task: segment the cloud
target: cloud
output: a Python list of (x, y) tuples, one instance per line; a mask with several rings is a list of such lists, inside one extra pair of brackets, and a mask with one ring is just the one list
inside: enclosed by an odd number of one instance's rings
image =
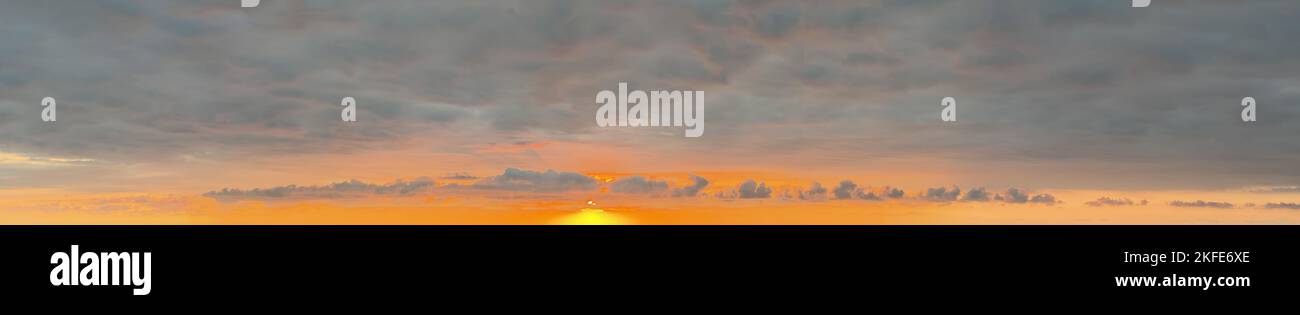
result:
[(964, 201), (989, 201), (991, 197), (988, 193), (984, 187), (970, 189), (962, 199)]
[(1170, 206), (1177, 207), (1186, 207), (1209, 208), (1234, 208), (1233, 204), (1225, 202), (1210, 202), (1199, 200), (1193, 202), (1183, 201), (1173, 201), (1169, 203)]
[(863, 200), (878, 201), (887, 198), (891, 198), (895, 199), (904, 197), (904, 190), (886, 186), (876, 191), (868, 187), (863, 187), (850, 180), (843, 180), (833, 189), (832, 194), (833, 199), (840, 200)]
[(248, 190), (225, 188), (221, 190), (208, 192), (202, 195), (224, 201), (271, 199), (327, 199), (363, 197), (377, 195), (392, 195), (405, 196), (428, 192), (436, 186), (434, 181), (426, 177), (422, 177), (411, 181), (398, 180), (387, 184), (372, 184), (359, 181), (355, 179), (321, 186), (303, 186), (291, 185), (266, 188), (256, 188)]
[[(1297, 182), (1300, 126), (1300, 107), (1266, 105), (1300, 103), (1294, 80), (1300, 43), (1289, 30), (1300, 29), (1300, 1), (1206, 1), (1175, 4), (1177, 15), (1128, 8), (1123, 1), (819, 1), (807, 4), (776, 1), (446, 1), (392, 0), (379, 4), (350, 1), (267, 2), (256, 10), (241, 10), (223, 1), (94, 2), (20, 1), (0, 9), (0, 39), (0, 138), (0, 147), (37, 156), (75, 157), (160, 168), (158, 161), (186, 155), (229, 161), (233, 168), (256, 169), (265, 165), (239, 164), (237, 157), (351, 153), (400, 146), (418, 138), (452, 150), (518, 137), (595, 139), (597, 145), (614, 145), (656, 137), (657, 132), (598, 130), (590, 120), (593, 93), (624, 81), (645, 89), (704, 89), (709, 95), (709, 124), (720, 127), (694, 142), (736, 156), (753, 156), (755, 167), (778, 167), (791, 158), (781, 152), (818, 152), (805, 164), (826, 174), (854, 167), (832, 163), (847, 155), (898, 158), (956, 156), (991, 170), (981, 180), (1048, 187), (1125, 185), (1144, 187), (1250, 185)], [(924, 106), (948, 95), (961, 95), (962, 120), (980, 124), (974, 128), (927, 128), (934, 109)], [(1261, 99), (1261, 120), (1247, 128), (1231, 123), (1241, 96)], [(56, 129), (33, 118), (35, 100), (54, 95), (63, 111)], [(360, 121), (350, 126), (338, 123), (338, 100), (351, 95), (359, 100)], [(668, 144), (645, 153), (671, 155), (688, 146)], [(22, 183), (52, 174), (37, 172), (6, 179)], [(489, 167), (520, 165), (488, 154)], [(131, 178), (124, 173), (95, 181), (121, 184)], [(1204, 146), (1205, 138), (1250, 139)], [(778, 145), (797, 140), (812, 151), (801, 151)], [(192, 171), (144, 169), (190, 177)], [(90, 183), (89, 178), (68, 178), (69, 183)], [(1134, 172), (1158, 162), (1161, 169)]]
[(1016, 188), (1010, 188), (1003, 194), (999, 194), (995, 196), (995, 200), (1000, 201), (1011, 203), (1024, 203), (1028, 202), (1029, 198), (1028, 194)]
[(690, 175), (691, 179), (693, 183), (691, 185), (673, 190), (673, 197), (693, 197), (697, 195), (701, 190), (709, 185), (710, 181), (700, 176)]
[(613, 182), (610, 186), (611, 191), (619, 193), (640, 194), (664, 192), (668, 189), (668, 184), (664, 181), (647, 180), (645, 177), (639, 176), (633, 176), (621, 178)]
[(1270, 209), (1287, 209), (1300, 210), (1300, 203), (1288, 203), (1284, 202), (1282, 203), (1269, 203), (1265, 205), (1265, 208)]
[(468, 173), (452, 173), (439, 178), (443, 179), (456, 180), (469, 180), (478, 179), (479, 177), (467, 174)]
[(577, 173), (567, 172), (559, 172), (552, 170), (541, 172), (509, 168), (501, 175), (486, 178), (472, 185), (475, 188), (499, 190), (542, 192), (588, 191), (596, 189), (599, 185), (597, 180), (591, 177)]
[(740, 199), (765, 199), (770, 197), (772, 192), (771, 188), (767, 187), (765, 183), (757, 182), (751, 179), (741, 184), (737, 189), (737, 194)]
[(827, 194), (828, 190), (821, 185), (821, 184), (817, 182), (813, 182), (808, 190), (802, 191), (799, 192), (799, 199), (803, 200), (820, 201), (827, 199)]
[[(213, 205), (213, 199), (194, 196), (162, 195), (130, 195), (126, 196), (112, 195), (89, 195), (57, 200), (35, 200), (28, 202), (6, 205), (5, 210), (12, 213), (20, 211), (56, 212), (63, 212), (94, 215), (105, 214), (115, 219), (120, 219), (124, 222), (130, 222), (141, 217), (142, 213), (155, 214), (180, 214), (188, 211), (214, 209), (209, 207)], [(223, 201), (218, 198), (217, 202)], [(49, 221), (56, 223), (60, 221)]]
[(1055, 196), (1048, 194), (1039, 194), (1034, 196), (1029, 200), (1032, 203), (1049, 204), (1047, 205), (1055, 204), (1058, 202)]
[(1023, 190), (1016, 188), (1009, 188), (1005, 193), (996, 195), (994, 199), (998, 201), (1002, 201), (1008, 203), (1018, 203), (1016, 204), (1031, 203), (1045, 204), (1049, 205), (1058, 203), (1058, 201), (1054, 195), (1048, 194), (1039, 194), (1031, 196)]
[(1085, 201), (1085, 205), (1093, 207), (1112, 206), (1132, 206), (1136, 204), (1133, 201), (1127, 198), (1118, 199), (1114, 199), (1107, 197), (1101, 197), (1095, 200), (1086, 202)]
[(47, 157), (31, 156), (16, 153), (0, 151), (0, 167), (10, 167), (14, 168), (27, 167), (52, 167), (75, 166), (81, 166), (88, 165), (96, 161), (91, 159), (73, 158)]
[(1258, 189), (1251, 190), (1251, 192), (1260, 193), (1300, 193), (1300, 186), (1287, 186), (1283, 187), (1273, 187)]
[(928, 189), (921, 198), (937, 201), (956, 201), (961, 194), (960, 188), (953, 186), (951, 190), (943, 187), (933, 188)]
[(835, 199), (852, 199), (855, 197), (855, 193), (858, 192), (858, 185), (853, 182), (849, 180), (844, 180), (839, 183), (833, 191)]
[[(883, 199), (875, 192), (864, 189), (860, 189), (855, 193), (855, 197), (858, 199), (864, 200), (879, 201)], [(901, 195), (898, 197), (890, 197), (893, 198), (897, 198), (901, 197)]]
[(862, 199), (877, 200), (884, 199), (880, 197), (895, 199), (902, 198), (906, 197), (906, 193), (902, 189), (898, 189), (898, 187), (886, 186), (880, 188), (879, 195), (874, 191), (866, 191), (861, 195)]

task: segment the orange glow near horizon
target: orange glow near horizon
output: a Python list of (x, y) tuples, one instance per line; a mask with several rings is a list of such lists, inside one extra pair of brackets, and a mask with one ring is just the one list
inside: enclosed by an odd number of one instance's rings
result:
[[(1300, 211), (1288, 209), (1269, 209), (1245, 204), (1259, 202), (1283, 202), (1296, 196), (1282, 195), (1262, 198), (1257, 194), (1238, 192), (1144, 192), (1058, 191), (1053, 193), (1064, 201), (1056, 205), (1012, 204), (993, 202), (932, 202), (913, 198), (882, 201), (844, 200), (805, 201), (779, 198), (763, 199), (723, 199), (708, 197), (687, 198), (634, 196), (609, 193), (556, 195), (545, 199), (526, 197), (501, 199), (496, 195), (381, 197), (323, 200), (244, 201), (226, 203), (200, 196), (116, 194), (24, 200), (6, 199), (0, 203), (8, 211), (0, 212), (0, 220), (8, 224), (209, 224), (260, 225), (285, 224), (325, 225), (402, 225), (406, 224), (489, 225), (610, 225), (633, 224), (660, 225), (798, 225), (1031, 224), (1300, 224)], [(1172, 200), (1195, 200), (1199, 198), (1238, 204), (1233, 209), (1173, 207), (1167, 203)], [(1094, 207), (1083, 204), (1097, 196), (1110, 196), (1149, 201), (1148, 205)]]

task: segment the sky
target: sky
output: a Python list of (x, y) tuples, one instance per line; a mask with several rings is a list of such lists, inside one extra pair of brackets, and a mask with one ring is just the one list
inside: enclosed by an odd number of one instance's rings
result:
[[(1183, 224), (1300, 224), (1300, 39), (1300, 3), (1286, 0), (1200, 1), (1155, 0), (1149, 8), (1131, 8), (1129, 1), (898, 0), (894, 1), (628, 0), (402, 1), (264, 0), (257, 8), (240, 8), (237, 1), (6, 1), (0, 15), (0, 139), (0, 224)], [(624, 83), (641, 90), (704, 91), (706, 131), (698, 138), (683, 137), (681, 127), (610, 128), (596, 126), (596, 94)], [(1244, 96), (1258, 101), (1258, 121), (1246, 123), (1239, 117)], [(358, 122), (340, 121), (341, 98), (356, 98)], [(956, 123), (938, 119), (944, 96), (958, 100)], [(41, 99), (57, 98), (57, 122), (41, 121)]]

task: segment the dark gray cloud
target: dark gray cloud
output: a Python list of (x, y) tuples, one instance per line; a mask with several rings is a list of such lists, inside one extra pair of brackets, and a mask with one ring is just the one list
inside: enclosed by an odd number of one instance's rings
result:
[(1049, 204), (1047, 205), (1055, 204), (1058, 202), (1055, 196), (1050, 194), (1038, 194), (1029, 199), (1029, 203)]
[(853, 182), (848, 180), (844, 180), (837, 185), (833, 191), (835, 199), (854, 199), (855, 195), (858, 191), (858, 185)]
[(843, 180), (832, 191), (834, 199), (841, 200), (865, 200), (876, 201), (883, 200), (885, 197), (890, 198), (902, 198), (904, 194), (902, 190), (887, 186), (882, 189), (875, 191), (868, 187), (862, 187), (850, 180)]
[(889, 198), (895, 198), (893, 199), (901, 198), (905, 196), (904, 190), (897, 188), (886, 186), (883, 190), (883, 195)]
[(772, 192), (771, 188), (767, 187), (765, 183), (755, 181), (751, 179), (752, 180), (747, 180), (737, 187), (737, 197), (743, 199), (763, 199), (770, 198)]
[(500, 175), (483, 179), (473, 184), (474, 188), (517, 191), (542, 192), (588, 191), (596, 189), (599, 185), (596, 179), (582, 174), (570, 172), (559, 172), (552, 170), (541, 172), (508, 168)]
[(1285, 202), (1281, 203), (1267, 203), (1264, 207), (1268, 209), (1285, 209), (1300, 210), (1300, 203), (1290, 203)]
[[(1114, 206), (1132, 206), (1138, 204), (1127, 198), (1117, 198), (1101, 197), (1095, 200), (1086, 202), (1085, 201), (1085, 205), (1093, 207)], [(1140, 204), (1145, 206), (1145, 200)]]
[[(845, 156), (906, 157), (916, 155), (985, 162), (1016, 161), (1016, 165), (1042, 165), (1029, 171), (993, 173), (989, 182), (1012, 182), (1039, 187), (1234, 187), (1296, 183), (1300, 110), (1294, 75), (1299, 72), (1300, 2), (1284, 0), (1234, 1), (1172, 1), (1136, 11), (1125, 1), (1012, 1), (990, 0), (912, 1), (552, 1), (268, 1), (256, 9), (241, 9), (227, 1), (97, 1), (93, 3), (17, 0), (0, 9), (0, 56), (0, 147), (39, 156), (74, 156), (134, 165), (183, 155), (218, 160), (249, 156), (352, 152), (393, 146), (411, 138), (435, 133), (448, 139), (507, 138), (521, 134), (549, 136), (608, 135), (592, 128), (593, 94), (625, 81), (641, 88), (705, 89), (710, 93), (707, 136), (685, 146), (720, 147), (728, 154), (769, 156), (775, 166), (785, 157), (771, 151), (790, 141), (823, 152), (831, 162)], [(944, 96), (958, 97), (961, 123), (934, 129), (935, 103)], [(351, 128), (336, 121), (339, 98), (357, 97), (361, 120)], [(1247, 125), (1235, 120), (1242, 96), (1259, 99), (1261, 121)], [(37, 103), (45, 95), (59, 99), (60, 123), (40, 124)]]
[(266, 188), (256, 188), (247, 190), (226, 188), (216, 191), (208, 192), (202, 195), (224, 201), (254, 200), (293, 199), (327, 199), (361, 197), (377, 195), (395, 195), (404, 196), (430, 192), (436, 186), (434, 181), (426, 177), (422, 177), (409, 181), (400, 180), (386, 184), (374, 184), (362, 182), (355, 179), (321, 186), (303, 186), (291, 185)]
[(1019, 204), (1028, 203), (1034, 203), (1051, 205), (1059, 202), (1054, 195), (1048, 194), (1042, 194), (1032, 195), (1018, 188), (1009, 188), (1004, 193), (995, 195), (994, 200), (1010, 203), (1015, 203)]
[(1185, 207), (1208, 208), (1234, 208), (1233, 203), (1208, 201), (1198, 200), (1195, 201), (1173, 201), (1169, 203), (1170, 206), (1177, 207)]
[(697, 195), (702, 189), (708, 186), (710, 182), (705, 178), (699, 176), (691, 175), (692, 184), (691, 185), (673, 190), (673, 196), (678, 197), (693, 197)]
[(638, 175), (621, 178), (611, 183), (610, 188), (611, 191), (619, 193), (639, 194), (658, 193), (668, 190), (668, 184), (664, 181), (651, 180)]
[[(225, 188), (221, 190), (206, 192), (205, 196), (223, 201), (284, 199), (289, 200), (353, 198), (380, 195), (406, 196), (429, 192), (438, 187), (428, 176), (409, 181), (399, 180), (386, 184), (374, 184), (353, 180), (318, 186), (287, 185), (268, 188), (239, 189)], [(601, 187), (598, 179), (578, 173), (549, 170), (543, 172), (508, 168), (500, 175), (483, 178), (471, 185), (449, 184), (441, 187), (450, 191), (465, 189), (478, 189), (544, 193), (576, 191), (591, 191)], [(784, 190), (781, 199), (823, 202), (829, 198), (840, 200), (862, 200), (875, 201), (904, 198), (904, 190), (889, 186), (877, 189), (862, 187), (850, 180), (842, 180), (832, 191), (814, 181), (808, 190)], [(612, 182), (609, 186), (611, 192), (629, 194), (656, 194), (670, 192), (673, 197), (694, 197), (710, 184), (706, 178), (691, 175), (692, 184), (674, 189), (665, 181), (650, 179), (640, 175), (630, 175)], [(990, 197), (984, 188), (975, 188), (962, 195), (960, 189), (955, 186), (950, 189), (942, 187), (928, 189), (916, 199), (941, 202), (962, 201), (988, 201)], [(748, 179), (732, 190), (717, 192), (714, 197), (724, 199), (769, 199), (775, 190), (762, 181)], [(991, 198), (1008, 203), (1053, 205), (1061, 202), (1050, 194), (1031, 195), (1017, 187)], [(1104, 197), (1086, 204), (1092, 206), (1115, 205), (1134, 205), (1129, 199), (1112, 199)], [(1176, 201), (1170, 205), (1185, 207), (1218, 207), (1232, 204), (1199, 201), (1192, 203)], [(465, 179), (478, 177), (457, 173), (443, 178)], [(1293, 204), (1269, 204), (1267, 208), (1290, 208)], [(1140, 205), (1147, 205), (1144, 199)]]
[(954, 185), (951, 189), (943, 187), (933, 188), (928, 188), (921, 198), (937, 201), (956, 201), (960, 195), (961, 197), (961, 189), (955, 186)]
[(962, 199), (964, 201), (990, 201), (991, 197), (985, 188), (981, 187), (968, 190), (966, 194)]
[(1028, 194), (1016, 188), (1009, 188), (1005, 193), (999, 194), (995, 196), (995, 200), (1000, 201), (1011, 203), (1024, 203), (1028, 202), (1029, 198)]
[(813, 182), (808, 190), (804, 190), (799, 192), (799, 199), (802, 200), (821, 201), (827, 199), (828, 190), (819, 183), (817, 182)]
[[(884, 200), (876, 192), (863, 189), (859, 189), (855, 194), (855, 198), (863, 200), (877, 201)], [(901, 197), (901, 195), (898, 197), (890, 197), (893, 198), (897, 198)]]

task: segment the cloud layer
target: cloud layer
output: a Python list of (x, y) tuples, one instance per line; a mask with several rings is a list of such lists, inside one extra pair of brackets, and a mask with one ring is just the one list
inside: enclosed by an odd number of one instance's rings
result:
[(1142, 200), (1136, 203), (1128, 198), (1117, 198), (1101, 197), (1095, 200), (1086, 202), (1085, 201), (1085, 205), (1093, 207), (1116, 206), (1128, 206), (1139, 205), (1144, 206), (1148, 204), (1148, 200)]
[[(605, 183), (595, 177), (577, 173), (552, 170), (536, 171), (508, 168), (499, 175), (483, 178), (470, 185), (454, 183), (439, 187), (431, 179), (424, 177), (409, 181), (400, 180), (387, 184), (373, 184), (352, 180), (321, 186), (306, 186), (292, 185), (244, 190), (228, 188), (203, 194), (208, 197), (224, 201), (251, 200), (288, 200), (356, 198), (372, 196), (409, 196), (432, 192), (442, 195), (455, 195), (465, 190), (500, 191), (524, 193), (593, 192), (604, 186), (612, 193), (663, 197), (697, 197), (711, 181), (701, 176), (690, 176), (688, 182), (677, 187), (664, 180), (655, 180), (639, 175), (624, 176)], [(983, 187), (964, 190), (956, 186), (928, 188), (910, 197), (902, 190), (891, 186), (876, 188), (865, 187), (850, 180), (842, 180), (831, 190), (814, 181), (807, 189), (797, 188), (792, 191), (787, 188), (781, 188), (780, 200), (814, 201), (840, 200), (851, 201), (882, 201), (892, 199), (943, 203), (960, 202), (996, 202), (1010, 204), (1058, 205), (1066, 203), (1050, 193), (1033, 193), (1014, 187), (992, 195)], [(778, 189), (760, 180), (748, 179), (733, 188), (715, 188), (712, 197), (723, 199), (773, 199)], [(1148, 205), (1148, 200), (1134, 201), (1128, 198), (1101, 197), (1082, 204), (1091, 207)], [(1236, 208), (1233, 203), (1198, 200), (1194, 201), (1175, 200), (1168, 203), (1171, 207)], [(1294, 203), (1274, 202), (1258, 206), (1265, 209), (1297, 209)], [(1246, 203), (1245, 208), (1255, 208), (1255, 203)], [(453, 178), (472, 177), (458, 173)]]
[(631, 176), (616, 180), (610, 185), (611, 191), (621, 193), (641, 194), (652, 193), (659, 193), (668, 189), (668, 183), (664, 181), (649, 180), (641, 176)]
[(434, 181), (426, 177), (408, 181), (399, 180), (388, 184), (370, 184), (355, 179), (326, 185), (314, 186), (305, 186), (291, 185), (266, 188), (256, 188), (248, 190), (226, 188), (216, 191), (212, 191), (202, 195), (224, 201), (279, 199), (331, 199), (355, 197), (366, 197), (376, 195), (389, 195), (406, 196), (430, 192), (436, 186)]
[(474, 188), (498, 190), (543, 192), (588, 191), (598, 188), (598, 180), (582, 174), (570, 172), (559, 172), (552, 170), (541, 172), (508, 168), (500, 175), (487, 178), (473, 184)]
[[(7, 186), (106, 188), (146, 173), (170, 181), (211, 181), (192, 161), (205, 161), (236, 173), (267, 169), (263, 158), (288, 165), (307, 157), (341, 157), (419, 145), (473, 160), (475, 169), (503, 169), (524, 158), (541, 170), (555, 163), (581, 164), (590, 151), (619, 152), (615, 158), (644, 157), (646, 168), (708, 171), (735, 166), (789, 173), (850, 174), (941, 164), (972, 182), (1006, 186), (1122, 189), (1211, 188), (1284, 185), (1299, 183), (1300, 127), (1300, 95), (1294, 73), (1300, 73), (1299, 1), (1175, 1), (1136, 11), (1125, 1), (756, 1), (700, 0), (633, 1), (493, 0), (471, 1), (268, 1), (255, 9), (240, 9), (230, 1), (18, 1), (0, 10), (0, 55), (0, 148), (24, 156), (74, 157), (99, 162), (78, 175), (52, 169), (21, 170), (0, 162)], [(614, 131), (594, 127), (594, 94), (626, 81), (639, 89), (707, 90), (709, 135), (689, 142), (654, 131)], [(514, 173), (480, 182), (481, 189), (586, 190), (599, 186), (574, 175)], [(492, 142), (572, 141), (598, 148), (546, 161), (540, 157), (475, 151)], [(966, 191), (972, 201), (998, 197), (1010, 203), (1053, 203), (1055, 198), (1009, 191), (992, 196)], [(835, 185), (829, 199), (896, 198), (894, 190), (861, 191)], [(958, 124), (937, 124), (937, 101), (955, 96), (961, 109)], [(1261, 118), (1254, 124), (1240, 123), (1237, 105), (1245, 95), (1259, 99)], [(346, 96), (359, 100), (359, 122), (349, 125), (338, 122), (339, 99)], [(40, 123), (38, 101), (47, 96), (58, 98), (61, 113), (56, 124)], [(654, 161), (695, 152), (745, 159), (699, 158), (684, 166)], [(338, 175), (374, 171), (381, 163), (356, 163)], [(757, 183), (741, 196), (767, 196)], [(954, 200), (948, 188), (931, 198)], [(925, 161), (899, 166), (885, 161)], [(700, 189), (671, 192), (694, 196)]]
[(1207, 201), (1199, 200), (1194, 201), (1173, 201), (1169, 203), (1170, 206), (1179, 207), (1204, 208), (1216, 208), (1227, 209), (1236, 207), (1232, 203), (1224, 202)]
[(702, 177), (691, 175), (692, 184), (688, 186), (673, 190), (673, 195), (679, 197), (693, 197), (697, 195), (701, 190), (708, 186), (710, 182), (706, 179)]

